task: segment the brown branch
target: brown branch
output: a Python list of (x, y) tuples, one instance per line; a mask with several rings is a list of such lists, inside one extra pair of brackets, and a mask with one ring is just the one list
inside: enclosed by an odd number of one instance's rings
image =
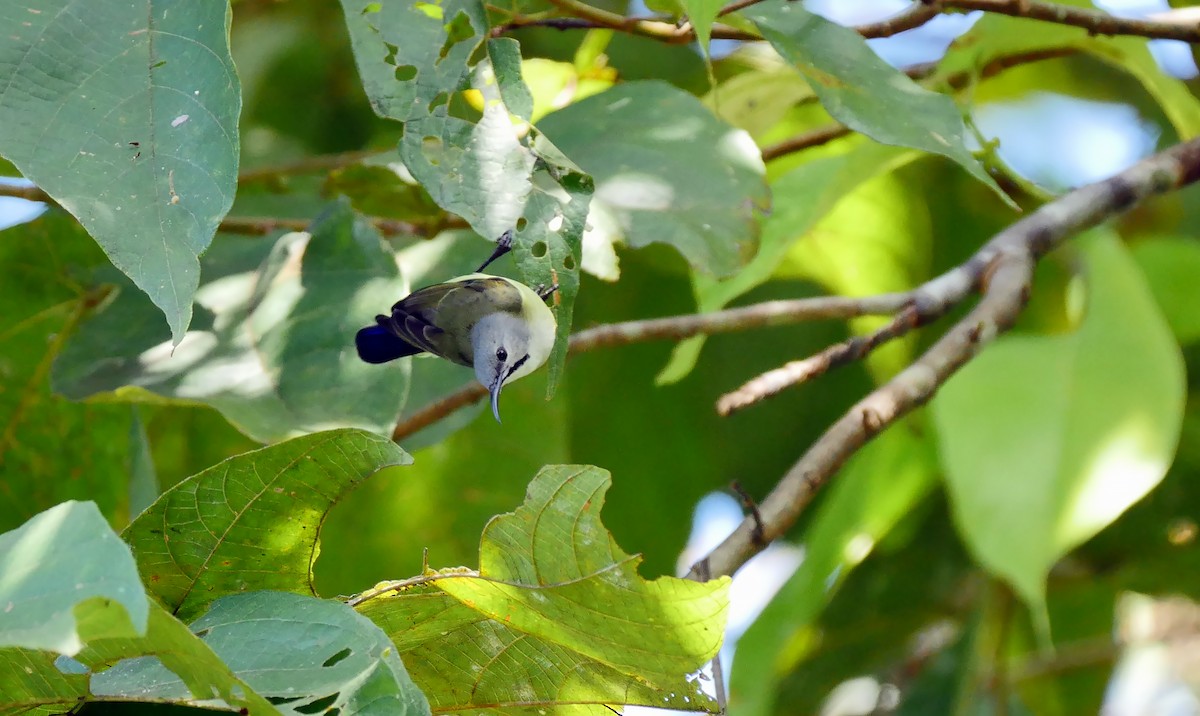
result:
[[(578, 332), (570, 338), (569, 351), (571, 355), (596, 349), (657, 340), (679, 340), (702, 334), (710, 335), (822, 319), (845, 319), (868, 315), (891, 315), (904, 309), (910, 300), (909, 294), (885, 294), (866, 298), (828, 297), (772, 301), (704, 314), (695, 314), (600, 325)], [(422, 408), (406, 418), (394, 429), (392, 439), (398, 442), (444, 418), (455, 411), (479, 401), (487, 395), (487, 390), (475, 383), (471, 383), (457, 391)]]
[(918, 326), (937, 318), (948, 308), (947, 304), (938, 305), (923, 314), (915, 304), (910, 305), (885, 326), (865, 336), (856, 336), (830, 347), (819, 353), (804, 359), (790, 362), (779, 368), (764, 373), (748, 382), (741, 387), (721, 397), (717, 403), (717, 412), (724, 417), (779, 393), (789, 387), (807, 382), (824, 374), (830, 369), (861, 360), (877, 347), (891, 340), (902, 336)]
[(1194, 43), (1200, 42), (1200, 24), (1190, 20), (1185, 16), (1160, 16), (1156, 19), (1138, 19), (1117, 17), (1103, 11), (1088, 8), (1076, 7), (1043, 0), (934, 0), (930, 5), (939, 9), (977, 10), (999, 14), (1079, 27), (1094, 35), (1131, 35), (1154, 39), (1171, 39)]
[[(758, 505), (766, 543), (787, 533), (818, 491), (853, 453), (871, 438), (909, 412), (930, 400), (942, 384), (990, 341), (1013, 324), (1027, 300), (1035, 261), (1078, 231), (1096, 225), (1151, 196), (1165, 193), (1200, 179), (1200, 139), (1194, 139), (1146, 159), (1110, 179), (1077, 189), (1050, 203), (996, 235), (965, 263), (915, 289), (918, 305), (960, 304), (973, 290), (982, 293), (979, 303), (909, 367), (859, 401), (817, 440)], [(763, 548), (764, 541), (756, 538), (756, 521), (748, 516), (728, 538), (694, 565), (688, 577), (729, 575)]]
[(893, 16), (877, 22), (857, 26), (853, 28), (866, 39), (889, 37), (916, 28), (928, 22), (941, 13), (933, 4), (918, 1), (913, 3), (905, 10)]
[(763, 148), (762, 153), (762, 158), (764, 162), (770, 161), (794, 153), (825, 144), (854, 132), (844, 124), (834, 123), (828, 125), (813, 129), (791, 138)]
[[(311, 223), (310, 219), (296, 218), (226, 216), (218, 226), (218, 231), (226, 233), (259, 236), (268, 234), (278, 230), (297, 231), (306, 231)], [(366, 217), (367, 221), (385, 236), (406, 235), (425, 236), (436, 232), (425, 226), (409, 222), (380, 217)], [(0, 184), (0, 197), (11, 197), (40, 202), (61, 208), (57, 202), (39, 187), (19, 186)], [(465, 226), (465, 222), (451, 220), (441, 224), (437, 229), (453, 226)]]
[(379, 154), (385, 150), (359, 150), (339, 153), (304, 157), (293, 161), (242, 170), (238, 176), (238, 184), (249, 183), (291, 175), (315, 173), (337, 169), (359, 163), (366, 159)]

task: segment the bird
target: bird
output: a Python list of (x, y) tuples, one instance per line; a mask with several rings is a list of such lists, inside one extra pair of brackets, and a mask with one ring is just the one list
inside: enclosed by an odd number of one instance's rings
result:
[(360, 359), (368, 363), (377, 364), (425, 352), (474, 369), (476, 380), (489, 391), (493, 416), (500, 423), (499, 396), (504, 385), (532, 373), (548, 359), (554, 343), (557, 329), (555, 317), (545, 300), (559, 287), (533, 289), (522, 283), (508, 278), (480, 273), (472, 273), (419, 289), (394, 304), (390, 315), (376, 315), (376, 324), (360, 329), (356, 335), (356, 347)]

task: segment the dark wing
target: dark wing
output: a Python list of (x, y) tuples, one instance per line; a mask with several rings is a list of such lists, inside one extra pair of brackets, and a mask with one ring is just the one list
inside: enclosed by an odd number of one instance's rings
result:
[(356, 335), (356, 347), (360, 359), (368, 363), (378, 364), (422, 352), (422, 349), (413, 345), (396, 335), (387, 324), (387, 316), (381, 316), (385, 322), (361, 329)]
[[(395, 304), (392, 309), (392, 316), (380, 322), (405, 341), (420, 349), (465, 365), (472, 365), (466, 333), (478, 318), (495, 311), (519, 312), (521, 308), (521, 295), (507, 280), (491, 277), (456, 280), (419, 289)], [(444, 326), (447, 314), (457, 317), (461, 326)], [(460, 344), (446, 333), (446, 329), (456, 330)]]

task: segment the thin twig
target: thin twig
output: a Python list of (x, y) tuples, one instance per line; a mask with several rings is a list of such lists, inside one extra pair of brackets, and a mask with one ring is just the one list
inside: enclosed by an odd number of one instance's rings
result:
[[(218, 226), (219, 232), (257, 236), (269, 234), (277, 230), (296, 231), (306, 231), (312, 221), (301, 218), (225, 216)], [(366, 217), (367, 221), (384, 235), (407, 235), (426, 236), (437, 232), (429, 227), (409, 222), (381, 217)], [(39, 187), (19, 186), (0, 184), (0, 197), (11, 197), (40, 202), (56, 207), (61, 206)], [(436, 229), (465, 225), (463, 221), (443, 221)]]
[(1131, 35), (1154, 39), (1172, 39), (1193, 43), (1200, 42), (1200, 25), (1183, 15), (1171, 16), (1160, 15), (1154, 19), (1141, 19), (1117, 17), (1100, 10), (1078, 7), (1042, 0), (935, 0), (932, 5), (940, 9), (975, 10), (1079, 27), (1094, 35)]
[(824, 374), (830, 369), (861, 360), (880, 345), (906, 334), (912, 329), (938, 318), (949, 306), (945, 304), (932, 306), (923, 314), (915, 304), (909, 306), (886, 325), (868, 335), (852, 337), (805, 359), (790, 362), (779, 368), (764, 373), (749, 381), (739, 388), (724, 395), (717, 401), (717, 412), (724, 417), (793, 386), (807, 382)]
[[(960, 303), (975, 289), (983, 295), (977, 305), (910, 366), (855, 404), (816, 441), (758, 505), (766, 544), (788, 531), (819, 490), (854, 452), (883, 429), (930, 399), (949, 377), (1015, 321), (1028, 297), (1034, 262), (1077, 232), (1097, 224), (1154, 195), (1165, 193), (1200, 179), (1200, 139), (1194, 139), (1146, 159), (1110, 179), (1074, 190), (1000, 232), (964, 264), (922, 285), (914, 293), (930, 303)], [(763, 548), (764, 541), (756, 539), (756, 521), (748, 516), (729, 537), (693, 566), (689, 576), (730, 574)]]
[(923, 2), (915, 2), (905, 10), (888, 18), (872, 23), (856, 26), (854, 29), (865, 38), (869, 39), (889, 37), (922, 26), (941, 13), (934, 5)]
[(762, 157), (764, 162), (773, 160), (783, 156), (825, 144), (836, 139), (849, 135), (854, 131), (841, 123), (833, 123), (828, 125), (810, 130), (794, 137), (766, 147), (762, 149)]
[(359, 163), (373, 156), (380, 154), (386, 150), (357, 150), (345, 152), (304, 157), (288, 162), (251, 168), (241, 171), (238, 176), (239, 184), (248, 183), (294, 175), (315, 173), (337, 169)]
[[(709, 335), (823, 319), (845, 319), (868, 315), (891, 315), (905, 308), (912, 299), (908, 294), (884, 294), (865, 298), (830, 297), (770, 301), (743, 307), (702, 314), (695, 314), (600, 325), (579, 332), (571, 337), (569, 352), (574, 354), (595, 349), (659, 340), (679, 340), (702, 334)], [(403, 420), (394, 430), (392, 438), (398, 442), (444, 418), (455, 411), (479, 401), (487, 395), (487, 390), (474, 382), (422, 408)]]

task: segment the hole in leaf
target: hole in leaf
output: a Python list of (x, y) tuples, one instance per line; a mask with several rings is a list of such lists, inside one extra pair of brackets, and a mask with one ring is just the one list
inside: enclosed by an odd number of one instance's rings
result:
[(418, 71), (416, 67), (412, 65), (400, 65), (396, 67), (395, 76), (398, 81), (404, 82), (408, 82), (413, 80), (417, 77)]
[(541, 258), (546, 255), (548, 248), (546, 242), (538, 241), (531, 246), (530, 253), (535, 258)]
[(431, 112), (440, 107), (448, 105), (450, 98), (450, 94), (446, 92), (441, 92), (435, 96), (429, 105), (429, 111)]
[(211, 629), (203, 629), (195, 634), (197, 637), (202, 639), (208, 635)]
[(398, 52), (398, 46), (394, 44), (385, 42), (385, 46), (387, 50), (384, 60), (388, 65), (396, 65), (396, 56)]
[(378, 2), (373, 2), (367, 4), (363, 9), (361, 13), (363, 15), (371, 14), (380, 12), (382, 8), (382, 4)]
[(432, 166), (438, 166), (440, 162), (440, 156), (442, 152), (443, 146), (441, 139), (434, 136), (427, 136), (422, 139), (422, 153)]
[(469, 17), (465, 12), (459, 11), (451, 21), (444, 26), (446, 33), (446, 38), (439, 52), (439, 61), (444, 60), (458, 43), (472, 39), (476, 34)]
[(574, 270), (576, 266), (576, 263), (573, 255), (569, 254), (564, 257), (563, 262), (563, 267), (568, 270)]
[(523, 231), (526, 225), (527, 225), (527, 221), (525, 217), (519, 217), (517, 220), (515, 225), (518, 232)]
[(350, 648), (343, 648), (343, 649), (334, 654), (324, 661), (322, 665), (324, 667), (330, 667), (338, 663), (353, 654)]
[(324, 711), (337, 700), (339, 693), (335, 692), (328, 696), (317, 699), (303, 705), (294, 706), (293, 710), (299, 713), (308, 714), (313, 714), (320, 713)]

